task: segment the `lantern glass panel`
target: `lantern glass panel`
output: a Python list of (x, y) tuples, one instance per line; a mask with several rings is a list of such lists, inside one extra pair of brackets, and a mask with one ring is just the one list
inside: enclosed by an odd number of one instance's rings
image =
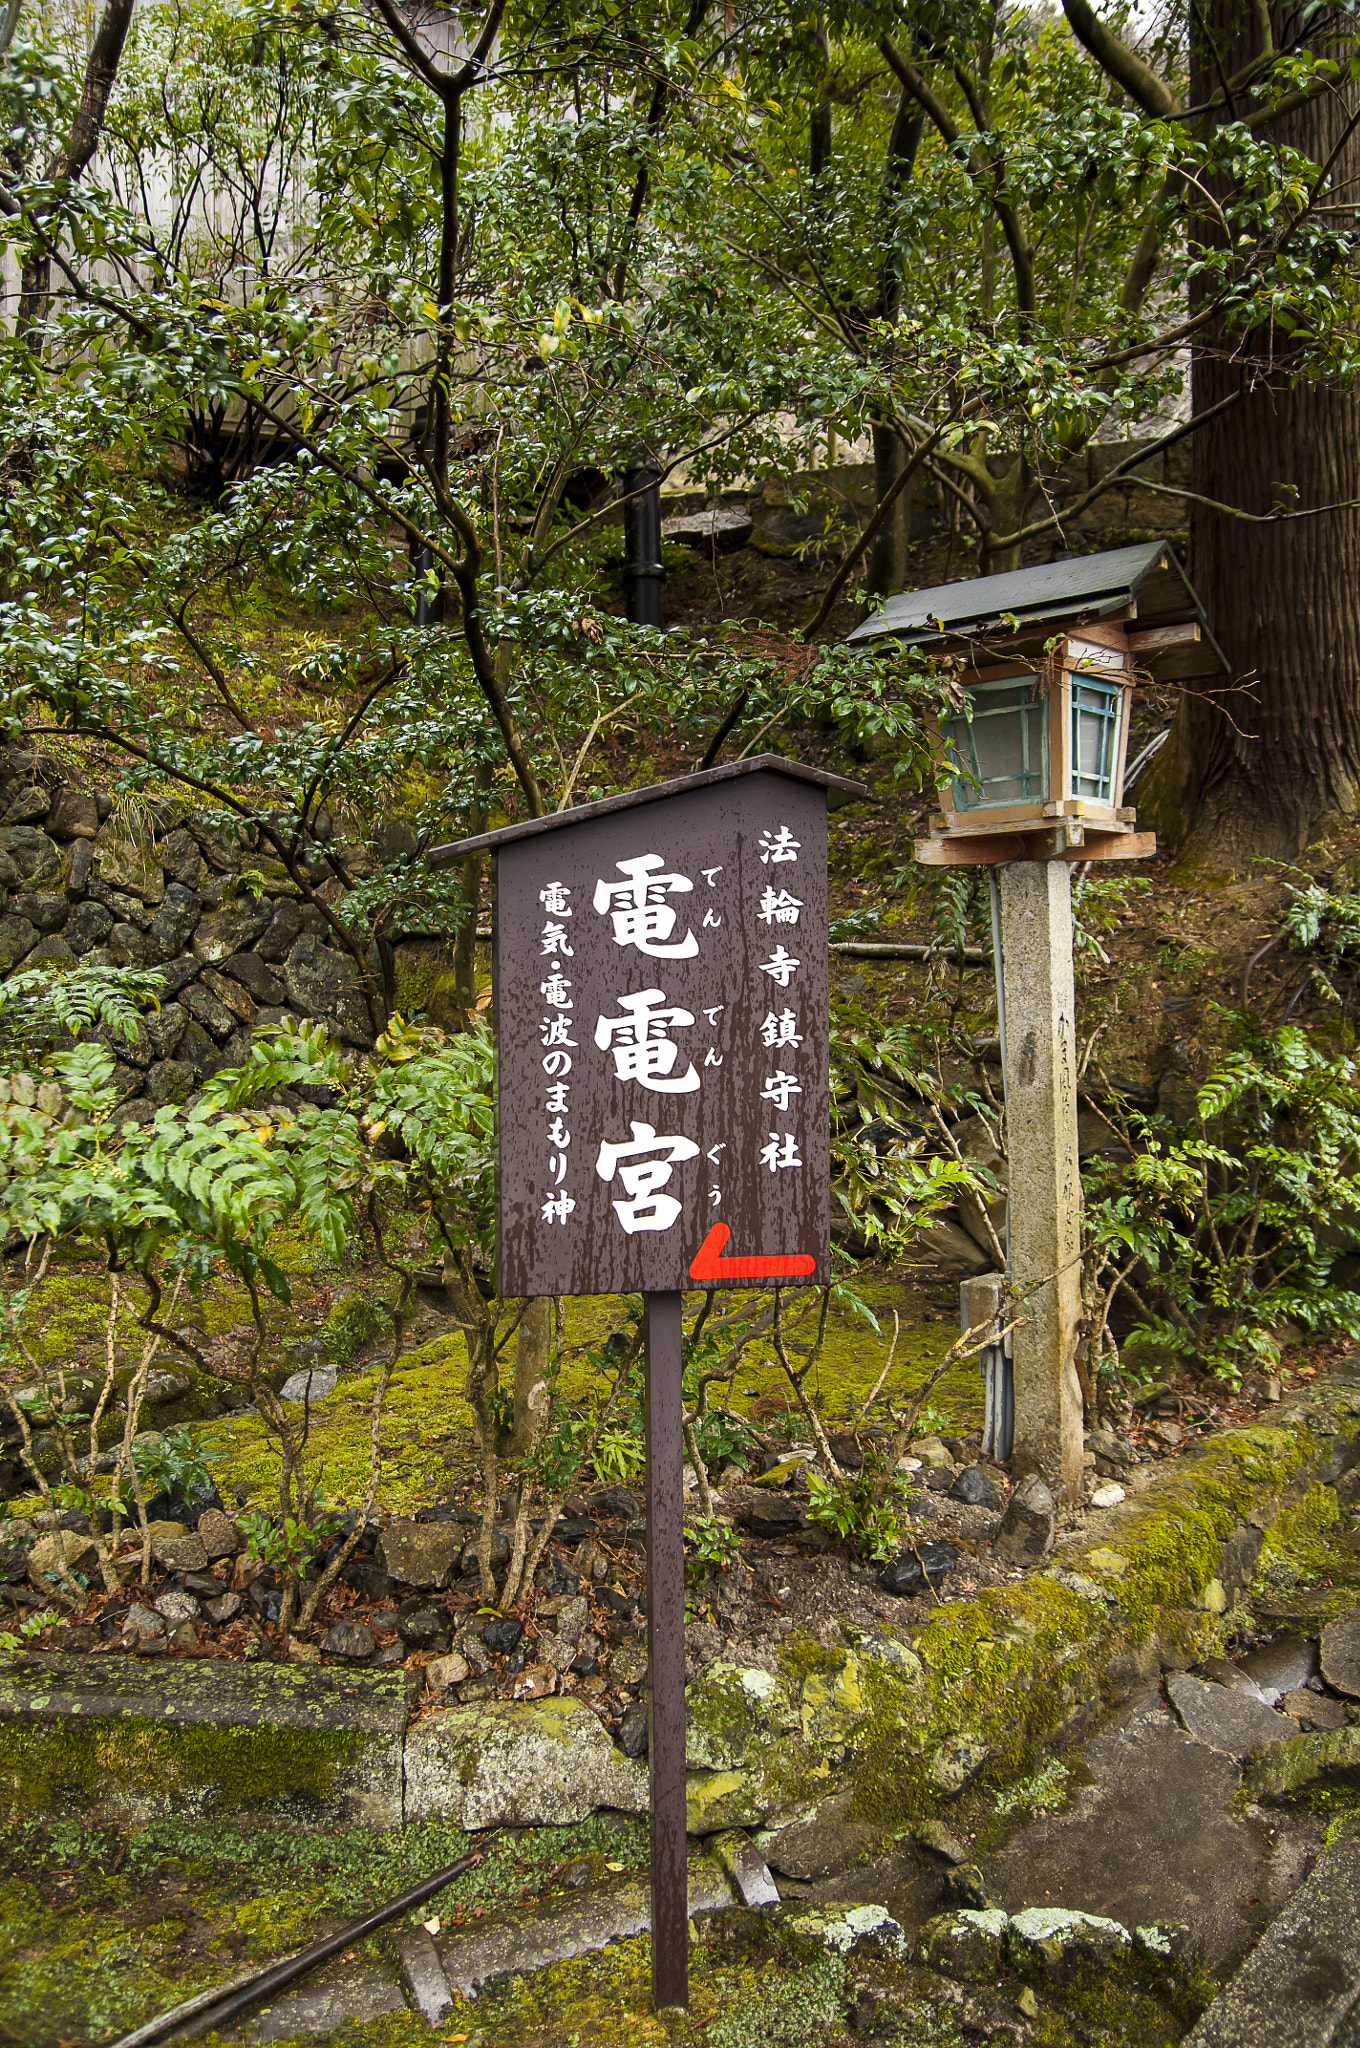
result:
[(1048, 757), (1047, 709), (1030, 674), (988, 680), (968, 687), (972, 718), (959, 714), (949, 722), (948, 735), (955, 761), (977, 778), (975, 783), (966, 773), (954, 776), (953, 802), (957, 810), (972, 810), (1005, 804), (1042, 803), (1047, 795)]
[(1088, 677), (1073, 677), (1071, 681), (1071, 796), (1110, 806), (1114, 800), (1114, 780), (1117, 766), (1123, 689)]

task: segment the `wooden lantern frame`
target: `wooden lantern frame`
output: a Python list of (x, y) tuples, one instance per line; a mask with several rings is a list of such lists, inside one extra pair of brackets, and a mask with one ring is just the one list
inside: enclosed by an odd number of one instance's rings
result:
[[(1154, 835), (1136, 833), (1134, 812), (1122, 804), (1135, 677), (1133, 648), (1126, 627), (1101, 621), (1085, 624), (1064, 635), (1045, 655), (976, 664), (961, 671), (959, 680), (965, 693), (987, 683), (1032, 677), (1042, 702), (1045, 727), (1046, 784), (1038, 798), (976, 803), (931, 814), (931, 840), (917, 843), (917, 859), (929, 864), (971, 864), (1015, 858), (1138, 858), (1155, 849)], [(1109, 801), (1074, 793), (1073, 693), (1087, 677), (1119, 689), (1118, 723)], [(1115, 660), (1091, 659), (1086, 650), (1101, 650)]]
[[(1220, 678), (1231, 671), (1170, 543), (1159, 540), (897, 594), (872, 611), (849, 636), (851, 643), (891, 642), (952, 658), (965, 691), (988, 681), (1033, 674), (1046, 700), (1048, 773), (1044, 790), (1032, 800), (961, 805), (931, 814), (929, 837), (915, 841), (915, 858), (925, 865), (996, 865), (1023, 860), (1087, 861), (1146, 857), (1156, 851), (1155, 834), (1137, 832), (1135, 812), (1123, 804), (1130, 712), (1137, 676), (1163, 683)], [(1107, 803), (1072, 790), (1072, 690), (1088, 675), (1119, 679), (1122, 690), (1117, 756)], [(944, 736), (939, 734), (940, 766), (952, 774)], [(1107, 659), (1082, 659), (1082, 648), (1101, 651)]]

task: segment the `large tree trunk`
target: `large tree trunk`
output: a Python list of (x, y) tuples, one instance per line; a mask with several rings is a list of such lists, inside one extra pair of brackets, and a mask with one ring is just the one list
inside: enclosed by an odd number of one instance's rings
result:
[[(1248, 681), (1253, 694), (1187, 694), (1177, 713), (1174, 741), (1151, 797), (1158, 823), (1181, 842), (1182, 865), (1206, 873), (1244, 872), (1254, 857), (1294, 858), (1336, 818), (1354, 812), (1360, 771), (1360, 510), (1258, 526), (1192, 504), (1190, 573), (1233, 672), (1223, 683)], [(1292, 485), (1298, 507), (1348, 502), (1360, 495), (1360, 403), (1350, 392), (1292, 382), (1283, 338), (1257, 335), (1233, 348), (1218, 334), (1194, 352), (1194, 410), (1201, 412), (1243, 387), (1247, 394), (1193, 437), (1195, 491), (1248, 512), (1269, 512)], [(1342, 137), (1355, 91), (1323, 97), (1279, 123), (1272, 133), (1322, 164)], [(1234, 0), (1208, 0), (1206, 24), (1228, 69), (1249, 53)], [(1190, 99), (1201, 103), (1218, 83), (1218, 67), (1202, 36), (1196, 35)], [(1338, 194), (1346, 195), (1360, 166), (1360, 146), (1353, 138), (1336, 168)]]

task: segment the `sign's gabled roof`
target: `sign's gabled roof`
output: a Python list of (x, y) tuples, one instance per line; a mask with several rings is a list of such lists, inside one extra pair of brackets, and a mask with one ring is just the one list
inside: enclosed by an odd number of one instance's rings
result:
[(1226, 670), (1227, 664), (1212, 639), (1204, 611), (1170, 545), (1160, 540), (978, 578), (893, 595), (848, 636), (851, 644), (890, 636), (911, 645), (965, 641), (984, 633), (1011, 634), (1033, 626), (1055, 626), (1124, 613), (1136, 604), (1138, 627), (1196, 621)]
[(526, 820), (454, 843), (431, 848), (424, 858), (429, 866), (451, 865), (468, 854), (496, 848), (508, 842), (561, 829), (591, 819), (760, 771), (773, 772), (846, 794), (849, 799), (868, 797), (870, 793), (865, 784), (809, 765), (793, 762), (769, 752), (726, 764), (537, 818)]

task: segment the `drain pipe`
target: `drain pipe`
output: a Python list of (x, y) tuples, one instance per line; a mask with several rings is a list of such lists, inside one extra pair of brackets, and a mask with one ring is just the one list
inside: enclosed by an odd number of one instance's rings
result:
[(176, 2036), (188, 2040), (210, 2028), (223, 2028), (260, 1999), (291, 1984), (361, 1940), (421, 1904), (483, 1860), (485, 1847), (434, 1874), (393, 1900), (289, 1958), (205, 1992), (150, 2021), (121, 2038), (112, 2048), (151, 2048)]
[(665, 577), (661, 554), (660, 475), (655, 465), (645, 461), (630, 468), (625, 474), (625, 582), (627, 617), (630, 622), (660, 628), (663, 624), (662, 584)]

